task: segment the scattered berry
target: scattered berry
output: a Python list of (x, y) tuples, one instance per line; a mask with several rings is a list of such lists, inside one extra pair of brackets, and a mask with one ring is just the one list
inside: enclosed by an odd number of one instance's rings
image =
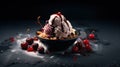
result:
[(33, 43), (35, 44), (32, 44), (32, 48), (36, 51), (37, 51), (39, 45), (37, 43)]
[(94, 39), (95, 37), (96, 36), (92, 33), (90, 34), (89, 35), (89, 39)]
[(89, 52), (93, 51), (92, 50), (91, 46), (89, 45), (91, 44), (86, 44), (85, 47), (85, 49)]
[(76, 46), (80, 49), (79, 50), (83, 47), (81, 42), (78, 42), (74, 45)]
[(31, 46), (29, 47), (28, 47), (27, 51), (30, 52), (34, 51), (33, 47)]
[(86, 44), (84, 45), (89, 44), (89, 40), (88, 39), (84, 39), (86, 40), (83, 40), (83, 43)]
[(27, 37), (26, 42), (28, 42), (29, 45), (32, 45), (33, 41), (34, 41), (33, 38), (28, 38)]
[(39, 47), (38, 50), (38, 52), (43, 54), (44, 52), (44, 48), (43, 47)]
[(74, 53), (78, 52), (79, 48), (77, 46), (73, 46), (72, 48), (72, 52), (76, 52)]
[(27, 42), (23, 42), (22, 44), (21, 42), (21, 47), (23, 50), (27, 50), (28, 46), (28, 43)]

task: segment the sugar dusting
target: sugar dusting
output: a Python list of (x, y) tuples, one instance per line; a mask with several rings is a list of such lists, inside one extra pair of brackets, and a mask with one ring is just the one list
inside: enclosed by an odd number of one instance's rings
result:
[[(14, 50), (11, 51), (13, 52), (17, 50), (21, 51), (22, 52), (27, 55), (34, 57), (40, 58), (44, 58), (44, 56), (41, 56), (37, 53), (39, 52), (28, 52), (21, 49), (20, 45), (21, 43), (26, 41), (27, 38), (33, 36), (29, 34), (18, 34), (16, 37), (16, 41), (17, 45), (14, 49)], [(40, 40), (36, 41), (34, 41), (34, 43), (38, 43), (38, 45), (43, 47), (45, 50), (46, 52), (47, 48), (47, 47), (40, 42)]]
[[(4, 63), (6, 64), (6, 62), (10, 62), (7, 64), (13, 64), (14, 62), (21, 63), (37, 64), (38, 64), (42, 61), (43, 62), (51, 63), (55, 63), (59, 64), (63, 62), (61, 59), (61, 57), (65, 59), (67, 59), (61, 55), (65, 55), (61, 53), (63, 52), (60, 53), (62, 54), (41, 54), (36, 51), (37, 52), (32, 51), (34, 52), (30, 52), (23, 50), (22, 50), (20, 45), (21, 43), (26, 41), (26, 39), (30, 37), (30, 38), (35, 36), (31, 34), (20, 33), (16, 36), (15, 37), (15, 43), (13, 44), (11, 50), (10, 48), (10, 52), (3, 53), (8, 55), (5, 57), (6, 59)], [(102, 45), (99, 41), (99, 39), (97, 43), (91, 40), (90, 43), (91, 46), (94, 52), (98, 53), (102, 52)], [(87, 37), (87, 33), (84, 32), (86, 32), (85, 30), (81, 30), (80, 33), (81, 34), (80, 37), (84, 39), (85, 38)], [(35, 40), (34, 43), (38, 43), (40, 47), (41, 46), (44, 47), (44, 48), (46, 52), (47, 48), (44, 44), (39, 41), (41, 40)], [(80, 56), (82, 55), (80, 54), (70, 54), (70, 56), (71, 58), (71, 55)], [(74, 58), (75, 61), (79, 60), (79, 56), (78, 58)], [(81, 41), (83, 40), (79, 38), (77, 40)], [(66, 60), (65, 61), (64, 63), (70, 62)], [(3, 52), (2, 49), (1, 52)], [(75, 43), (77, 42), (76, 40)]]

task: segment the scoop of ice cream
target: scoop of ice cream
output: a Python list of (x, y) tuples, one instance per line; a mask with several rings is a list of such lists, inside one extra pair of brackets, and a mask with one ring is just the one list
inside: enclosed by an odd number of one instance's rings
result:
[(67, 20), (66, 19), (64, 16), (65, 15), (62, 15), (59, 11), (57, 14), (53, 14), (51, 15), (49, 21), (48, 19), (48, 24), (54, 27), (54, 32), (56, 37), (62, 38), (63, 37), (67, 37), (72, 33), (74, 32), (73, 28), (70, 22)]
[(53, 39), (51, 38), (55, 39), (53, 38), (58, 39), (64, 39), (69, 38), (67, 39), (72, 38), (76, 37), (75, 36), (75, 31), (76, 31), (72, 26), (70, 22), (63, 16), (65, 15), (62, 15), (59, 11), (58, 13), (50, 15), (50, 17), (48, 21), (47, 20), (47, 24), (44, 24), (46, 25), (42, 28), (42, 32), (38, 33), (41, 34), (38, 36), (48, 39)]

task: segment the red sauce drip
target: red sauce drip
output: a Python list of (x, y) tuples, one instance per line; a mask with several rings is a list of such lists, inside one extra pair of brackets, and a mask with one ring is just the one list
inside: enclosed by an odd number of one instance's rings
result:
[(57, 15), (61, 18), (61, 22), (62, 22), (62, 18), (61, 14), (62, 16), (61, 12), (59, 12), (55, 15)]

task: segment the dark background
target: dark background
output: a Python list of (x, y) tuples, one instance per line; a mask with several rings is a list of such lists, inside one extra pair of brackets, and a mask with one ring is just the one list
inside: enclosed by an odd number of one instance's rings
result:
[[(34, 34), (36, 30), (40, 29), (40, 26), (34, 23), (39, 15), (41, 16), (41, 20), (48, 20), (50, 15), (59, 11), (61, 11), (64, 16), (72, 23), (73, 27), (86, 27), (87, 25), (93, 28), (98, 30), (97, 34), (100, 39), (101, 40), (106, 41), (111, 44), (106, 46), (104, 45), (101, 53), (97, 55), (95, 54), (91, 56), (83, 57), (79, 57), (78, 62), (75, 62), (71, 61), (69, 57), (60, 57), (62, 63), (66, 63), (66, 66), (69, 67), (67, 64), (70, 64), (70, 67), (76, 67), (80, 67), (81, 64), (86, 65), (83, 67), (89, 67), (91, 64), (91, 67), (120, 67), (120, 53), (119, 55), (120, 47), (120, 34), (120, 22), (119, 24), (120, 18), (119, 20), (120, 12), (119, 7), (120, 5), (118, 1), (114, 0), (110, 1), (104, 0), (99, 0), (95, 1), (91, 0), (87, 1), (84, 0), (84, 3), (83, 1), (71, 0), (48, 0), (30, 1), (32, 0), (26, 1), (18, 0), (14, 1), (10, 0), (8, 1), (4, 0), (4, 2), (0, 2), (0, 43), (6, 39), (7, 39), (12, 36), (15, 36), (17, 32), (18, 33), (22, 33), (26, 32), (26, 28), (30, 28), (31, 33), (33, 33)], [(39, 65), (34, 67), (49, 67), (57, 66), (52, 63), (53, 62), (47, 63), (46, 62), (42, 64), (37, 64)], [(9, 55), (5, 56), (0, 57), (0, 59), (3, 63), (3, 60), (10, 60), (5, 57), (8, 57)], [(16, 67), (21, 67), (25, 65), (23, 64), (16, 64), (15, 63)], [(25, 64), (29, 67), (33, 67), (31, 65), (27, 64)], [(1, 67), (4, 67), (1, 65), (1, 61), (0, 63)], [(10, 58), (15, 56), (16, 55), (10, 57)], [(15, 67), (14, 64), (13, 66)], [(61, 67), (60, 65), (59, 67)], [(63, 67), (65, 67), (64, 65)], [(74, 66), (71, 66), (72, 65)]]
[(119, 7), (119, 2), (114, 0), (115, 1), (99, 0), (95, 1), (89, 0), (91, 1), (86, 1), (82, 2), (84, 1), (70, 0), (47, 0), (31, 1), (32, 0), (26, 1), (20, 1), (22, 0), (13, 1), (9, 0), (11, 1), (7, 1), (1, 2), (0, 15), (0, 19), (3, 20), (30, 20), (28, 19), (36, 20), (36, 17), (40, 15), (43, 18), (40, 18), (45, 20), (49, 18), (49, 15), (58, 11), (61, 11), (66, 17), (70, 19), (74, 20), (78, 19), (77, 20), (81, 19), (79, 20), (87, 20), (85, 19), (94, 20), (119, 20), (120, 13), (118, 12), (120, 12)]

